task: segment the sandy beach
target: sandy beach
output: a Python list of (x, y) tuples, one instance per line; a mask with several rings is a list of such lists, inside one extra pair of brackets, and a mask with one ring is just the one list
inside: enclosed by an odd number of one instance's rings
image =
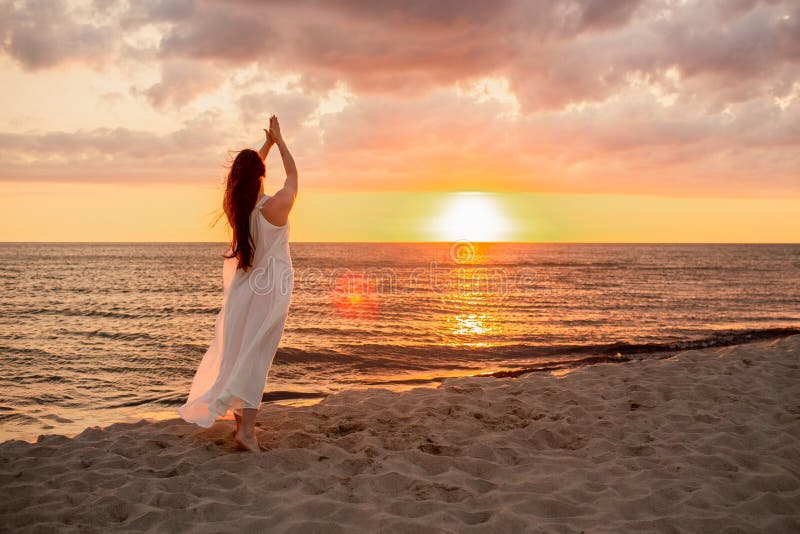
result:
[(632, 531), (797, 532), (800, 528), (800, 335), (774, 341), (679, 353), (667, 359), (594, 365), (560, 377), (535, 373), (516, 378), (468, 377), (447, 380), (439, 387), (397, 393), (379, 389), (344, 391), (310, 407), (264, 406), (259, 417), (258, 437), (266, 451), (257, 455), (237, 451), (231, 437), (232, 421), (222, 420), (206, 431), (178, 419), (90, 428), (73, 438), (55, 435), (41, 436), (37, 444), (11, 440), (0, 445), (0, 478), (2, 486), (2, 530), (47, 532), (130, 530), (216, 532), (257, 531), (306, 532), (382, 531), (395, 532), (607, 532)]

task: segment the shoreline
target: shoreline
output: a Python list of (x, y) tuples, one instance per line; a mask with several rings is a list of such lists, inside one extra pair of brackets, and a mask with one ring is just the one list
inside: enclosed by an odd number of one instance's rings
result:
[(178, 419), (90, 427), (73, 438), (48, 434), (35, 443), (13, 440), (0, 444), (0, 484), (10, 497), (0, 508), (6, 528), (185, 529), (190, 528), (346, 531), (355, 528), (445, 532), (542, 530), (546, 531), (693, 530), (726, 529), (787, 532), (800, 530), (800, 334), (775, 340), (683, 352), (661, 359), (632, 360), (621, 365), (598, 364), (583, 367), (560, 377), (534, 372), (514, 378), (467, 377), (450, 379), (435, 388), (416, 388), (398, 393), (379, 388), (338, 392), (309, 407), (271, 405), (259, 414), (258, 439), (268, 450), (256, 456), (237, 452), (230, 436), (232, 422), (222, 421), (205, 430)]
[(623, 363), (648, 359), (664, 359), (677, 356), (686, 351), (736, 346), (780, 339), (800, 335), (800, 329), (789, 327), (765, 329), (758, 331), (724, 331), (713, 337), (678, 342), (635, 344), (612, 343), (598, 348), (593, 346), (592, 355), (583, 358), (552, 362), (532, 367), (486, 373), (479, 376), (508, 377), (517, 377), (537, 372), (566, 373), (594, 365), (608, 363)]
[[(328, 396), (350, 390), (362, 391), (374, 388), (387, 389), (397, 393), (417, 388), (436, 388), (448, 380), (471, 377), (490, 378), (516, 378), (533, 373), (544, 373), (560, 376), (599, 364), (619, 364), (628, 362), (670, 358), (687, 351), (749, 344), (800, 335), (800, 329), (793, 327), (776, 327), (757, 330), (722, 330), (710, 336), (673, 342), (645, 343), (611, 343), (572, 348), (571, 352), (555, 353), (550, 356), (554, 359), (523, 367), (489, 368), (483, 371), (474, 371), (441, 375), (426, 373), (397, 375), (396, 380), (386, 380), (379, 382), (366, 382), (362, 385), (352, 386), (333, 393), (288, 391), (282, 390), (264, 392), (262, 398), (263, 410), (273, 406), (310, 406), (319, 403)], [(119, 418), (104, 418), (105, 426), (97, 425), (77, 427), (71, 432), (60, 432), (55, 428), (49, 433), (32, 432), (22, 437), (9, 438), (0, 443), (17, 440), (34, 443), (46, 436), (57, 435), (72, 439), (88, 428), (105, 428), (116, 423), (130, 423), (142, 420), (152, 423), (177, 417), (176, 409), (180, 402), (173, 405), (152, 406), (145, 410), (120, 411)], [(58, 416), (48, 415), (51, 425), (60, 421)], [(220, 418), (219, 420), (233, 420), (229, 411), (230, 418)]]

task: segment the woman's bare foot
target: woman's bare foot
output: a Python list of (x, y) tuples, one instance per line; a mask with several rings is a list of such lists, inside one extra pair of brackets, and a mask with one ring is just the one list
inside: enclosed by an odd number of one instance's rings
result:
[(247, 450), (251, 452), (261, 452), (261, 450), (257, 440), (254, 434), (247, 435), (243, 432), (237, 431), (234, 436), (235, 440), (243, 447)]

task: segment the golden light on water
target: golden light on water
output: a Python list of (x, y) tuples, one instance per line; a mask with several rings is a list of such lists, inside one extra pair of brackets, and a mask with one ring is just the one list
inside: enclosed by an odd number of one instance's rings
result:
[(479, 192), (461, 192), (452, 195), (446, 202), (441, 213), (432, 222), (432, 231), (436, 239), (442, 241), (449, 241), (466, 240), (478, 242), (486, 242), (503, 241), (509, 238), (511, 231), (511, 223), (503, 212), (501, 203), (494, 194)]
[[(447, 318), (447, 324), (449, 332), (452, 336), (455, 336), (460, 340), (450, 344), (467, 345), (488, 345), (487, 341), (480, 341), (483, 336), (500, 335), (502, 332), (501, 325), (495, 316), (485, 313), (458, 313)], [(470, 338), (473, 340), (468, 340), (463, 338)]]
[(445, 344), (451, 346), (468, 346), (475, 347), (490, 346), (495, 344), (495, 340), (503, 334), (503, 328), (502, 317), (492, 312), (487, 310), (487, 305), (492, 296), (492, 288), (481, 279), (486, 276), (481, 269), (460, 269), (460, 276), (470, 278), (467, 282), (460, 278), (451, 292), (441, 297), (444, 304), (454, 311), (445, 316), (442, 331)]

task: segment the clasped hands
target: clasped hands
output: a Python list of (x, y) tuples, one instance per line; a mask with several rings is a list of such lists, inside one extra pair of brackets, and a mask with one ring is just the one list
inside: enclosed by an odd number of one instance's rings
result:
[(273, 144), (282, 141), (282, 139), (279, 122), (277, 116), (271, 115), (269, 119), (269, 129), (262, 129), (265, 133), (268, 144)]

